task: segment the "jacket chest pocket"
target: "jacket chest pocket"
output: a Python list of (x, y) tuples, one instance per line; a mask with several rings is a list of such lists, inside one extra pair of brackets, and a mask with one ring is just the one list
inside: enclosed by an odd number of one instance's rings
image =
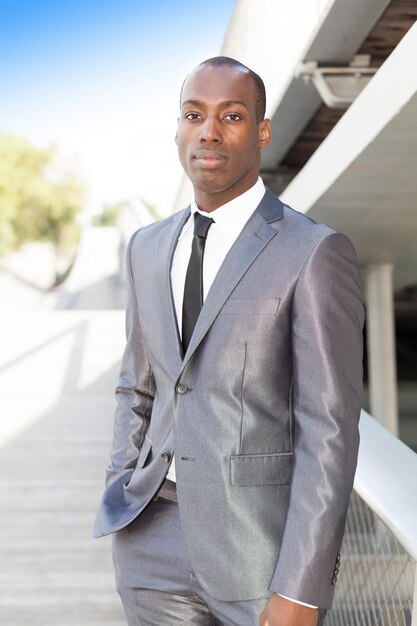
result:
[(280, 298), (238, 298), (228, 298), (220, 312), (221, 315), (258, 316), (256, 315), (275, 316), (279, 310)]

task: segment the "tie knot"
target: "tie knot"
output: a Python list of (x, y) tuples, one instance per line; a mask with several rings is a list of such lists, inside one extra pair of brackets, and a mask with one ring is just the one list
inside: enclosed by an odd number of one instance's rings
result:
[(208, 231), (214, 220), (205, 216), (204, 216), (197, 212), (194, 212), (194, 235), (204, 238), (206, 238)]

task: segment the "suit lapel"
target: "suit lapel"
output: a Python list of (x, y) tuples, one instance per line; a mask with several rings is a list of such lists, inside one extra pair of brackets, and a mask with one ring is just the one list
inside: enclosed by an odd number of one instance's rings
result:
[(179, 235), (190, 214), (190, 207), (187, 208), (174, 215), (166, 230), (161, 231), (156, 243), (155, 264), (155, 273), (159, 299), (158, 306), (162, 306), (163, 310), (163, 319), (166, 320), (167, 326), (163, 331), (167, 338), (168, 348), (166, 356), (166, 363), (170, 368), (175, 379), (180, 369), (183, 356), (181, 343), (176, 315), (171, 282), (171, 269), (173, 256)]
[(277, 234), (277, 227), (272, 227), (269, 223), (281, 219), (283, 214), (283, 205), (268, 188), (261, 202), (250, 218), (225, 258), (210, 289), (204, 304), (182, 364), (182, 369), (184, 368), (214, 321), (225, 302), (242, 277), (272, 238)]

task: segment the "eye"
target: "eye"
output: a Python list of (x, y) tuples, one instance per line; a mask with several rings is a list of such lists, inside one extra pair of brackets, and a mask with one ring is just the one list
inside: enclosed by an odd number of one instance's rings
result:
[(238, 121), (242, 119), (242, 117), (238, 114), (232, 113), (230, 113), (226, 115), (224, 119), (232, 121)]
[(202, 117), (197, 113), (191, 112), (184, 114), (185, 119), (187, 119), (193, 121), (198, 119)]

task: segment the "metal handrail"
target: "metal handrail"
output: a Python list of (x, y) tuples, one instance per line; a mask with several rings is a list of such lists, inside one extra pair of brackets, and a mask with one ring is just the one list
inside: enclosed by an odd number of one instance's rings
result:
[(383, 521), (414, 560), (417, 561), (417, 454), (387, 430), (366, 412), (362, 411), (360, 425), (361, 442), (359, 453), (358, 465), (355, 478), (354, 489), (378, 517)]
[(143, 226), (145, 226), (155, 221), (148, 208), (140, 201), (134, 202), (126, 202), (120, 209), (117, 220), (117, 226), (121, 234), (125, 247), (134, 231)]
[(417, 455), (363, 410), (360, 423), (361, 441), (353, 494), (350, 501), (345, 534), (341, 550), (342, 556), (342, 565), (332, 609), (329, 613), (326, 622), (327, 626), (417, 626)]
[(125, 202), (119, 211), (116, 224), (120, 234), (119, 257), (119, 279), (122, 284), (125, 284), (125, 258), (128, 245), (131, 235), (139, 228), (145, 226), (155, 221), (149, 210), (141, 201), (134, 202)]

